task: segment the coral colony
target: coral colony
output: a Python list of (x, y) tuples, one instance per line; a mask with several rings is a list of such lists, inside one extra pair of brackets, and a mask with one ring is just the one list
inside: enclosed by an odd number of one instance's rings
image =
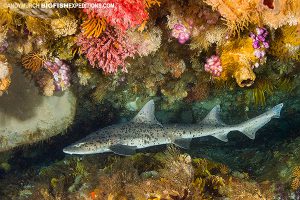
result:
[(56, 91), (63, 91), (67, 89), (71, 84), (70, 83), (70, 69), (68, 65), (62, 61), (57, 58), (55, 58), (54, 62), (52, 62), (48, 61), (44, 63), (44, 65), (52, 74), (54, 79), (55, 87)]
[(216, 55), (214, 55), (212, 56), (206, 60), (205, 66), (203, 67), (205, 67), (205, 71), (211, 73), (212, 76), (215, 77), (219, 77), (221, 74), (223, 70), (222, 66), (221, 65), (220, 57)]
[(255, 35), (252, 31), (250, 34), (251, 39), (252, 38), (253, 43), (252, 45), (254, 49), (255, 49), (254, 54), (259, 60), (259, 62), (257, 62), (251, 67), (254, 68), (258, 68), (260, 64), (262, 64), (266, 62), (266, 49), (270, 48), (269, 47), (269, 43), (267, 40), (268, 32), (266, 28), (256, 28), (256, 33)]
[(172, 28), (172, 33), (171, 35), (177, 39), (180, 44), (183, 44), (190, 39), (191, 33), (190, 28), (191, 30), (191, 26), (189, 29), (187, 28), (182, 24), (175, 24), (173, 30)]
[(121, 66), (123, 72), (127, 72), (125, 64), (125, 59), (128, 57), (132, 57), (136, 51), (136, 47), (127, 42), (127, 38), (124, 34), (117, 30), (113, 30), (112, 28), (108, 28), (103, 35), (98, 38), (87, 38), (82, 35), (78, 37), (77, 43), (81, 48), (81, 53), (85, 54), (90, 63), (93, 67), (100, 68), (106, 73), (116, 73)]
[[(138, 0), (119, 0), (113, 5), (116, 5), (112, 8), (108, 8), (106, 9), (100, 8), (88, 9), (84, 9), (84, 12), (87, 13), (87, 14), (89, 18), (96, 17), (101, 18), (105, 18), (110, 25), (124, 31), (130, 28), (133, 28), (141, 24), (149, 18), (148, 12), (146, 10), (146, 5), (144, 1)], [(84, 2), (89, 3), (112, 3), (115, 1), (107, 0), (87, 0)]]

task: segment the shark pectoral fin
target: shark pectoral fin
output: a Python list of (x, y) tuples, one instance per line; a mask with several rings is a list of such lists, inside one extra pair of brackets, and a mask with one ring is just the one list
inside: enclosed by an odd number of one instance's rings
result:
[(175, 139), (172, 143), (179, 147), (183, 148), (184, 149), (188, 149), (190, 148), (190, 144), (192, 139), (190, 138), (186, 139), (182, 138), (178, 139)]
[(144, 106), (139, 112), (131, 121), (131, 122), (136, 123), (144, 123), (153, 124), (157, 124), (161, 126), (162, 126), (161, 123), (158, 122), (154, 114), (155, 112), (155, 105), (153, 100), (151, 100), (144, 105)]
[(200, 122), (201, 124), (214, 125), (220, 125), (225, 126), (226, 124), (222, 122), (222, 121), (219, 116), (220, 114), (220, 105), (218, 105), (214, 107), (204, 119)]
[(114, 145), (110, 146), (110, 148), (109, 149), (116, 154), (121, 155), (127, 156), (134, 155), (136, 152), (136, 148), (138, 147), (134, 146), (131, 146), (119, 144)]
[(217, 134), (211, 135), (218, 139), (224, 142), (228, 142), (227, 134), (229, 133), (220, 133), (222, 134)]

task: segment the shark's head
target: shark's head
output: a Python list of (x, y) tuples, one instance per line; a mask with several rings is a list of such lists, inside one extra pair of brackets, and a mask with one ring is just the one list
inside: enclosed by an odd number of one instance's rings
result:
[(93, 154), (97, 152), (100, 152), (100, 149), (97, 149), (97, 145), (93, 144), (89, 141), (81, 141), (77, 142), (68, 146), (63, 149), (63, 152), (69, 154)]

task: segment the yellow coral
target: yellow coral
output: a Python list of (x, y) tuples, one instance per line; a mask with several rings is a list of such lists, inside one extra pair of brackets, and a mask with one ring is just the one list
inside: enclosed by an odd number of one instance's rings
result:
[(252, 65), (258, 61), (254, 54), (254, 50), (252, 46), (252, 39), (248, 37), (242, 38), (232, 41), (228, 41), (220, 47), (222, 52), (220, 57), (222, 66), (223, 67), (223, 71), (219, 79), (226, 80), (231, 77), (234, 77), (237, 83), (241, 87), (248, 87), (252, 85), (255, 81), (256, 77), (252, 69)]
[(161, 6), (159, 5), (162, 3), (157, 0), (145, 0), (145, 4), (147, 8), (149, 8), (155, 5)]
[(270, 52), (272, 55), (277, 57), (283, 60), (286, 59), (292, 58), (293, 59), (300, 60), (300, 35), (297, 29), (297, 26), (284, 26), (282, 29), (277, 32), (276, 38), (272, 43), (270, 47)]
[(41, 35), (51, 35), (51, 29), (49, 23), (49, 21), (42, 19), (34, 17), (29, 16), (25, 18), (26, 20), (26, 26), (29, 31), (34, 34)]
[(77, 22), (76, 18), (72, 15), (68, 15), (61, 18), (51, 20), (51, 26), (54, 33), (56, 37), (72, 35), (77, 31)]
[(14, 17), (12, 12), (7, 9), (0, 9), (0, 27), (3, 27), (10, 28), (13, 22), (13, 17)]
[(43, 57), (36, 53), (30, 53), (26, 55), (22, 58), (22, 64), (25, 69), (29, 70), (34, 73), (40, 71), (44, 63), (45, 59)]
[(211, 6), (215, 10), (219, 11), (222, 16), (226, 21), (227, 25), (229, 29), (232, 34), (238, 34), (247, 27), (251, 23), (258, 24), (259, 20), (259, 15), (256, 9), (257, 6), (260, 2), (260, 0), (255, 0), (251, 1), (245, 0), (205, 0), (205, 4), (206, 3)]
[(89, 38), (90, 37), (99, 37), (103, 31), (105, 31), (107, 24), (106, 19), (104, 18), (94, 17), (96, 18), (86, 19), (81, 26), (84, 35)]

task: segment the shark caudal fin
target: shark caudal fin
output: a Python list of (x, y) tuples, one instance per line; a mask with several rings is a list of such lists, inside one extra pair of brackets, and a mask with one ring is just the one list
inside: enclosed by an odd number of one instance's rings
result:
[(277, 105), (270, 110), (274, 113), (274, 114), (272, 118), (280, 118), (280, 114), (283, 106), (283, 103), (281, 103)]
[(246, 121), (246, 122), (239, 124), (237, 130), (241, 132), (249, 138), (251, 139), (255, 139), (255, 135), (258, 130), (266, 124), (273, 118), (278, 118), (280, 117), (280, 113), (283, 106), (283, 103), (277, 105), (271, 109), (255, 118)]

